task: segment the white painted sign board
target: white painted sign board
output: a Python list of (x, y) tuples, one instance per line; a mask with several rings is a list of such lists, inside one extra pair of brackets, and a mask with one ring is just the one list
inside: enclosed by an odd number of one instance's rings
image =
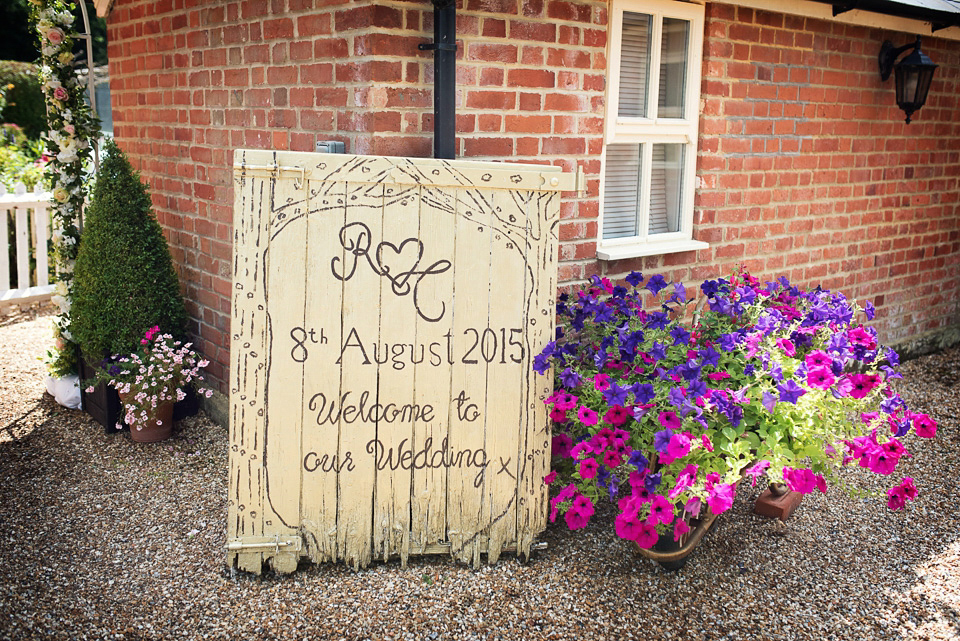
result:
[(302, 555), (314, 561), (342, 561), (361, 568), (376, 558), (443, 552), (477, 566), (483, 554), (493, 563), (504, 549), (526, 555), (546, 523), (547, 493), (542, 480), (549, 466), (549, 423), (544, 403), (552, 379), (532, 372), (532, 359), (553, 336), (560, 190), (574, 190), (574, 176), (548, 166), (287, 152), (237, 150), (235, 157), (234, 279), (231, 356), (230, 474), (227, 563), (258, 574), (265, 561), (278, 571), (291, 572)]

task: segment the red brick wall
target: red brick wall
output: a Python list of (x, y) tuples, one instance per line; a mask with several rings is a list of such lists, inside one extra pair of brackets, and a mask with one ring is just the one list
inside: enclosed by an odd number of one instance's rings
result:
[[(710, 4), (707, 8), (698, 189), (694, 237), (712, 243), (708, 250), (610, 263), (595, 260), (606, 59), (606, 2), (554, 0), (459, 0), (458, 5), (458, 156), (584, 166), (589, 178), (586, 197), (566, 199), (562, 211), (560, 280), (567, 284), (601, 272), (616, 278), (637, 267), (689, 281), (722, 274), (743, 263), (764, 276), (782, 273), (805, 285), (820, 282), (854, 296), (876, 298), (879, 321), (888, 340), (947, 326), (960, 316), (960, 108), (957, 104), (960, 46), (928, 36), (923, 48), (939, 65), (929, 101), (908, 127), (893, 101), (892, 80), (880, 85), (875, 56), (883, 39), (907, 42), (908, 35)], [(432, 6), (428, 2), (323, 0), (214, 0), (198, 7), (194, 0), (117, 0), (107, 23), (116, 138), (150, 184), (158, 216), (167, 233), (194, 320), (193, 330), (223, 391), (228, 361), (231, 275), (232, 151), (238, 147), (313, 150), (315, 140), (343, 140), (350, 153), (425, 156), (432, 153), (432, 53), (417, 50), (417, 43), (432, 41)]]
[(714, 4), (708, 5), (701, 115), (700, 175), (694, 236), (713, 244), (709, 250), (651, 260), (648, 268), (667, 267), (675, 274), (697, 280), (742, 264), (763, 275), (785, 274), (795, 282), (839, 290), (852, 297), (875, 300), (878, 310), (876, 323), (887, 341), (898, 341), (960, 323), (960, 100), (960, 43), (926, 36), (922, 49), (939, 64), (927, 103), (908, 126), (895, 102), (893, 78), (881, 83), (876, 58), (885, 38), (903, 45), (916, 35)]

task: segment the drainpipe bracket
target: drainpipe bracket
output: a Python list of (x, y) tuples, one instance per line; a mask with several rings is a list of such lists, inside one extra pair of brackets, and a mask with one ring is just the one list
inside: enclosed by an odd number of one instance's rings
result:
[(458, 48), (456, 44), (444, 43), (422, 43), (418, 45), (418, 49), (422, 51), (431, 51), (435, 50), (446, 51), (451, 51), (455, 52)]

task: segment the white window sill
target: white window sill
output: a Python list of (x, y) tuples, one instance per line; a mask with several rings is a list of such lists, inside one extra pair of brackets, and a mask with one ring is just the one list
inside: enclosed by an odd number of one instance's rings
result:
[(621, 245), (598, 246), (597, 253), (598, 260), (612, 261), (638, 257), (658, 255), (705, 249), (709, 248), (709, 243), (693, 240), (680, 240), (676, 241)]

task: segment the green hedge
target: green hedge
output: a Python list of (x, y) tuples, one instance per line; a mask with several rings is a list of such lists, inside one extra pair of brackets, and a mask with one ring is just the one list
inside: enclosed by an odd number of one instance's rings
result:
[(157, 324), (162, 331), (182, 337), (185, 330), (186, 314), (171, 256), (160, 226), (154, 217), (150, 197), (147, 190), (123, 153), (112, 141), (108, 140), (86, 215), (86, 223), (80, 242), (74, 275), (71, 332), (89, 362), (96, 362), (108, 355), (129, 353), (137, 349), (145, 331)]
[(30, 139), (37, 139), (47, 130), (45, 100), (35, 64), (13, 61), (0, 61), (0, 89), (4, 94), (6, 105), (0, 113), (0, 121), (19, 125)]

